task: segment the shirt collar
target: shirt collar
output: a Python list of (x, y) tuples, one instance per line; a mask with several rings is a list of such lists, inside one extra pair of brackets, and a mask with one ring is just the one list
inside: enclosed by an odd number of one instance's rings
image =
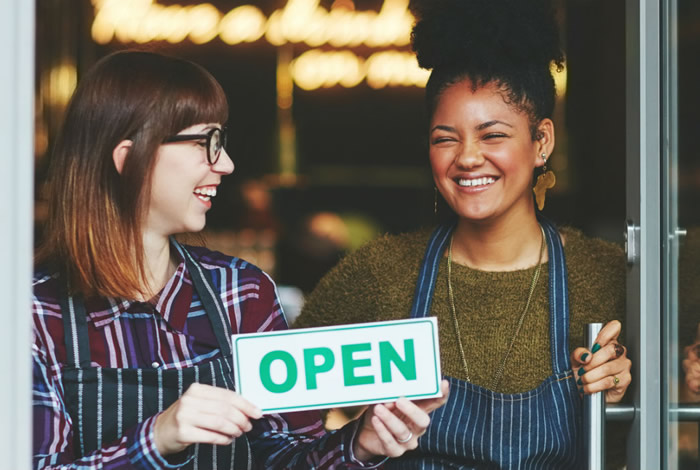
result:
[(88, 317), (97, 328), (103, 328), (117, 319), (134, 306), (136, 311), (144, 309), (137, 304), (149, 304), (174, 328), (181, 332), (184, 327), (189, 309), (182, 312), (180, 308), (172, 308), (179, 302), (186, 301), (188, 306), (191, 301), (192, 293), (192, 283), (185, 263), (183, 247), (171, 237), (171, 245), (174, 249), (173, 254), (177, 258), (178, 264), (174, 273), (160, 292), (150, 301), (141, 301), (121, 298), (101, 297), (87, 299), (85, 304)]

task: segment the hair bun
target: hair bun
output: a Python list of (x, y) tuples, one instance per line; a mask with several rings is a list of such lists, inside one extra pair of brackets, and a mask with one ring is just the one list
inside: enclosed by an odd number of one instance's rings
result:
[(412, 3), (412, 10), (417, 19), (412, 34), (413, 47), (420, 66), (427, 69), (462, 66), (484, 70), (497, 69), (502, 66), (509, 68), (529, 65), (548, 66), (553, 60), (560, 69), (564, 60), (560, 45), (559, 33), (552, 6), (548, 0), (419, 0)]

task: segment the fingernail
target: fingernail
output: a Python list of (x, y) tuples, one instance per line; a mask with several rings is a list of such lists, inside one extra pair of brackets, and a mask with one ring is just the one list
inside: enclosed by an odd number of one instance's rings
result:
[(584, 353), (581, 357), (581, 361), (584, 362), (586, 362), (586, 360), (589, 355), (589, 353)]
[(581, 367), (578, 371), (578, 375), (581, 376), (585, 374), (585, 371), (583, 367)]
[(582, 380), (580, 378), (577, 380), (577, 383), (580, 387), (582, 384)]
[(597, 343), (595, 343), (592, 349), (592, 353), (596, 353), (602, 347)]

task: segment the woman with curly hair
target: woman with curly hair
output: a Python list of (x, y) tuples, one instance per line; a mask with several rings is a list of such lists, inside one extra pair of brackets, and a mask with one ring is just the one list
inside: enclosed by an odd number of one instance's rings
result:
[[(631, 363), (618, 340), (625, 308), (624, 259), (620, 246), (587, 237), (573, 228), (559, 228), (541, 214), (546, 190), (554, 184), (554, 175), (545, 168), (556, 144), (552, 115), (556, 93), (551, 67), (561, 69), (564, 60), (552, 7), (545, 0), (430, 0), (415, 8), (418, 19), (413, 31), (413, 45), (420, 65), (432, 71), (426, 90), (429, 119), (429, 155), (435, 187), (451, 210), (451, 217), (434, 229), (378, 239), (345, 259), (318, 284), (295, 326), (387, 320), (432, 315), (439, 317), (442, 368), (451, 386), (447, 404), (435, 412), (426, 433), (419, 437), (417, 450), (387, 464), (388, 468), (576, 468), (582, 461), (582, 395), (604, 391), (607, 402), (620, 402), (631, 381)], [(591, 322), (606, 322), (592, 349), (582, 348), (584, 324)]]

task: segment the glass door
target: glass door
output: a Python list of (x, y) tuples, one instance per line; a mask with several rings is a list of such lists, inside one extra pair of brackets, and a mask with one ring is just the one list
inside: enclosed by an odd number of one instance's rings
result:
[(666, 0), (662, 10), (662, 164), (661, 180), (662, 194), (662, 288), (663, 336), (665, 356), (663, 366), (663, 424), (662, 453), (668, 469), (700, 469), (698, 454), (700, 415), (700, 154), (697, 147), (696, 138), (700, 124), (697, 118), (697, 110), (700, 105), (700, 60), (700, 4), (695, 0)]

